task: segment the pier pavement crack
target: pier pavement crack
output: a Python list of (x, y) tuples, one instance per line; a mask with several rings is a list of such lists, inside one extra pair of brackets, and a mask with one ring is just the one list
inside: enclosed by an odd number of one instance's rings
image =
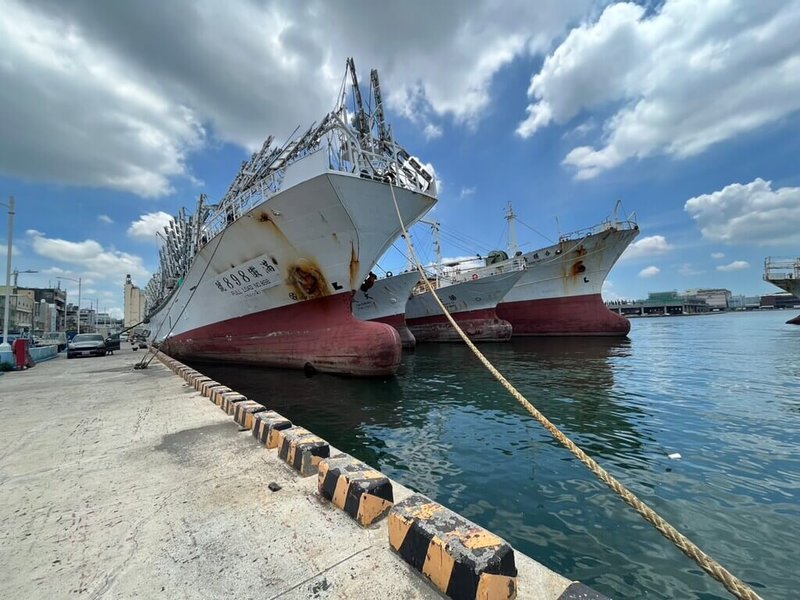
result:
[(291, 587), (270, 598), (269, 600), (276, 600), (282, 597), (309, 582), (328, 572), (336, 567), (362, 553), (375, 547), (375, 545), (371, 545), (355, 552), (307, 578)]

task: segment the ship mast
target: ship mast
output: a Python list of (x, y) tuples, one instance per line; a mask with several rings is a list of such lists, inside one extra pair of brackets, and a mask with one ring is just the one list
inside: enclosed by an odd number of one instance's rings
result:
[(375, 98), (375, 108), (373, 113), (373, 117), (377, 124), (379, 135), (379, 141), (382, 149), (388, 148), (391, 143), (391, 132), (387, 126), (385, 120), (382, 97), (378, 73), (377, 69), (372, 69), (370, 73), (371, 84), (374, 100)]
[(365, 110), (353, 58), (351, 57), (347, 59), (347, 66), (351, 76), (353, 93), (355, 104), (354, 126), (359, 136), (359, 140), (363, 147), (371, 147), (371, 140), (369, 119)]
[(508, 221), (508, 250), (511, 257), (517, 256), (519, 251), (519, 247), (517, 242), (515, 220), (516, 216), (513, 210), (511, 202), (509, 202), (507, 206), (506, 220)]
[(436, 279), (436, 289), (439, 285), (439, 279), (442, 273), (442, 258), (440, 236), (440, 223), (436, 221), (421, 220), (418, 222), (430, 225), (433, 236), (433, 242), (436, 259), (435, 267)]

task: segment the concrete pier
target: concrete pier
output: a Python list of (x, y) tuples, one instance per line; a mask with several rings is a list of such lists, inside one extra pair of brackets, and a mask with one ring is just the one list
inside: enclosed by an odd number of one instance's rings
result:
[[(112, 356), (67, 361), (63, 355), (24, 371), (0, 375), (0, 542), (2, 549), (0, 597), (9, 598), (152, 598), (442, 598), (430, 583), (391, 550), (386, 518), (365, 529), (317, 493), (317, 476), (302, 477), (233, 421), (231, 417), (155, 359), (145, 371), (132, 369), (143, 354), (126, 348)], [(518, 598), (601, 598), (517, 552)], [(408, 498), (413, 493), (395, 482), (395, 503)], [(270, 483), (281, 487), (271, 492)]]

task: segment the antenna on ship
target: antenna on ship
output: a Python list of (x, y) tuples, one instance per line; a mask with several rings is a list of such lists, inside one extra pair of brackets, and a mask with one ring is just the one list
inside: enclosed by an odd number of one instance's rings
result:
[(512, 203), (508, 201), (506, 219), (508, 222), (508, 246), (509, 254), (513, 257), (519, 253), (519, 248), (516, 235), (516, 225), (515, 221), (516, 217), (515, 213), (513, 212)]

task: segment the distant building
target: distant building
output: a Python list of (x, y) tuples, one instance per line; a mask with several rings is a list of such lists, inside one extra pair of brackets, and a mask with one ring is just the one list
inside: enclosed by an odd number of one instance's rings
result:
[(713, 310), (726, 310), (731, 308), (732, 293), (726, 289), (696, 289), (694, 290), (687, 290), (686, 295), (691, 296), (705, 300), (706, 304)]
[(650, 292), (646, 300), (616, 302), (606, 303), (607, 307), (614, 312), (626, 316), (684, 315), (707, 313), (710, 309), (705, 300), (692, 295), (680, 294), (676, 291), (666, 291), (664, 292)]
[(128, 328), (137, 325), (144, 319), (145, 297), (141, 289), (132, 284), (131, 276), (127, 274), (124, 288), (124, 327)]
[[(8, 330), (15, 332), (31, 331), (33, 327), (33, 316), (35, 300), (35, 295), (33, 290), (23, 289), (11, 286), (11, 293), (9, 297), (9, 321)], [(5, 302), (6, 286), (0, 286), (0, 324), (5, 314)]]
[(788, 293), (778, 293), (774, 294), (761, 296), (760, 301), (760, 308), (773, 309), (797, 308), (800, 307), (800, 298), (799, 298)]

